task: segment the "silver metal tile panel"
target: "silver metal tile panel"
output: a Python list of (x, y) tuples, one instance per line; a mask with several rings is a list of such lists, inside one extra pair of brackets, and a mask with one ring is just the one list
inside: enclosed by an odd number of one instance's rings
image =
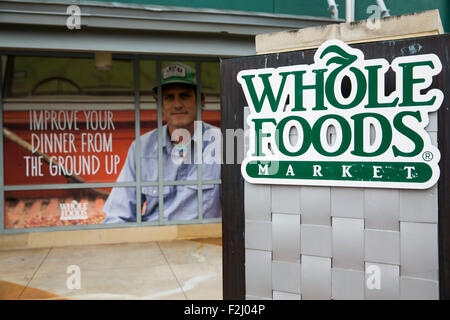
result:
[(332, 299), (337, 300), (364, 300), (365, 282), (365, 271), (360, 271), (350, 270), (344, 269), (332, 268)]
[(335, 187), (331, 187), (331, 216), (335, 217), (352, 218), (364, 218), (364, 189), (360, 188)]
[(274, 261), (272, 261), (272, 286), (273, 290), (293, 293), (300, 294), (301, 291), (300, 286), (301, 267), (300, 262)]
[(260, 220), (271, 221), (271, 186), (267, 185), (251, 184), (245, 181), (244, 188), (244, 197), (245, 201), (244, 205), (245, 213), (245, 219), (256, 220)]
[(400, 264), (400, 232), (394, 231), (379, 230), (365, 229), (365, 261), (398, 265)]
[(301, 190), (300, 203), (300, 210), (302, 217), (302, 223), (309, 224), (322, 225), (331, 226), (331, 196), (330, 187), (315, 187), (303, 186)]
[(400, 295), (399, 291), (400, 283), (400, 271), (398, 265), (378, 264), (366, 262), (365, 299), (368, 300), (398, 300)]
[[(301, 255), (310, 255), (324, 257), (331, 257), (332, 241), (332, 230), (331, 226), (315, 225), (305, 224), (301, 223), (301, 242)], [(303, 221), (303, 215), (302, 218)]]
[(364, 219), (360, 219), (338, 218), (334, 217), (332, 219), (332, 241), (333, 267), (346, 269), (350, 269), (364, 271)]
[(296, 186), (272, 185), (272, 213), (300, 214), (300, 193), (301, 187)]
[(425, 190), (400, 190), (400, 221), (417, 222), (422, 222), (437, 223), (438, 214), (437, 191), (437, 185)]
[(405, 300), (435, 300), (439, 299), (439, 286), (438, 281), (402, 276), (400, 278), (400, 299)]
[(302, 300), (327, 300), (331, 299), (331, 258), (316, 257), (312, 256), (302, 255), (301, 262), (301, 280)]
[(273, 300), (300, 300), (301, 298), (301, 296), (299, 294), (295, 294), (291, 293), (278, 291), (274, 290), (273, 293)]
[(272, 274), (271, 269), (272, 265), (272, 261), (271, 252), (247, 249), (245, 251), (245, 266), (246, 294), (253, 296), (272, 299), (272, 281), (271, 283)]
[(400, 239), (401, 275), (403, 276), (421, 278), (431, 280), (438, 280), (438, 243), (437, 224), (425, 223), (401, 222), (400, 227)]
[(252, 249), (270, 251), (272, 250), (272, 223), (269, 221), (245, 220), (245, 248)]
[(364, 190), (364, 209), (365, 227), (369, 229), (382, 229), (395, 231), (399, 231), (399, 190), (391, 189), (370, 189), (368, 188)]
[(278, 214), (272, 213), (272, 237), (273, 259), (276, 260), (297, 262), (300, 258), (300, 215)]

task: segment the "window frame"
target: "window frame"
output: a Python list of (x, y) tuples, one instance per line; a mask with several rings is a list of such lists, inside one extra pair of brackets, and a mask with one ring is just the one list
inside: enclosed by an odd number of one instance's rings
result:
[[(191, 180), (165, 181), (162, 175), (162, 130), (162, 107), (161, 90), (158, 91), (157, 112), (158, 147), (158, 181), (142, 181), (141, 172), (141, 159), (140, 154), (141, 150), (140, 135), (141, 126), (140, 119), (141, 106), (140, 69), (140, 62), (144, 60), (154, 60), (156, 64), (157, 87), (161, 89), (161, 66), (163, 61), (171, 60), (178, 61), (191, 61), (196, 63), (197, 91), (197, 98), (201, 93), (201, 62), (220, 62), (219, 57), (197, 56), (158, 55), (142, 54), (119, 54), (113, 53), (112, 60), (120, 59), (130, 60), (133, 65), (134, 91), (135, 137), (136, 180), (131, 182), (81, 183), (16, 185), (4, 185), (4, 158), (5, 152), (3, 142), (3, 107), (4, 101), (3, 92), (4, 86), (3, 75), (0, 79), (0, 201), (3, 205), (0, 211), (0, 234), (11, 234), (35, 232), (68, 231), (77, 230), (153, 226), (199, 224), (221, 223), (223, 218), (203, 218), (203, 184), (214, 185), (223, 183), (221, 179), (213, 180), (203, 180), (202, 171), (202, 163), (197, 164), (197, 179)], [(77, 225), (6, 229), (4, 224), (5, 220), (5, 192), (12, 191), (20, 191), (66, 189), (114, 188), (112, 187), (136, 187), (136, 222), (129, 222), (105, 224)], [(178, 186), (181, 185), (197, 185), (198, 215), (197, 219), (187, 220), (172, 220), (164, 219), (164, 207), (163, 190), (164, 186)], [(159, 193), (159, 218), (155, 221), (142, 221), (142, 217), (138, 208), (142, 208), (141, 189), (147, 186), (157, 186)], [(31, 51), (0, 50), (0, 56), (64, 57), (69, 58), (94, 58), (94, 53), (70, 52)], [(201, 99), (197, 99), (197, 121), (201, 121), (202, 114)], [(202, 156), (202, 145), (203, 141), (199, 141), (199, 147), (196, 154)], [(0, 58), (0, 74), (3, 74), (3, 62)]]

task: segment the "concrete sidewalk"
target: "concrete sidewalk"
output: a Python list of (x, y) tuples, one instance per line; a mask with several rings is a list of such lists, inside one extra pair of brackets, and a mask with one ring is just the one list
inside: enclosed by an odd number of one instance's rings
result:
[[(0, 250), (0, 299), (135, 299), (172, 299), (176, 300), (207, 299), (222, 299), (222, 250), (221, 239), (206, 239), (202, 240), (181, 240), (103, 245), (81, 246), (15, 250)], [(71, 266), (80, 267), (80, 289), (71, 289), (67, 282), (74, 274), (67, 270)]]

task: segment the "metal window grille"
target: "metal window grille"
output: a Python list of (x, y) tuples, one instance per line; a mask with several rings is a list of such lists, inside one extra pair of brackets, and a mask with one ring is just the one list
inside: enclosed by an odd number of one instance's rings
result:
[[(200, 95), (201, 91), (201, 62), (218, 62), (218, 58), (205, 57), (134, 55), (114, 54), (112, 59), (129, 59), (133, 61), (134, 77), (134, 94), (135, 136), (136, 182), (90, 183), (43, 184), (21, 185), (5, 185), (4, 178), (4, 159), (5, 151), (3, 145), (3, 90), (0, 90), (0, 217), (0, 234), (74, 230), (97, 229), (125, 227), (134, 227), (160, 225), (221, 223), (222, 218), (203, 218), (203, 190), (202, 186), (206, 184), (210, 185), (221, 184), (221, 180), (203, 180), (202, 171), (202, 163), (197, 164), (197, 180), (187, 180), (165, 181), (162, 174), (163, 170), (162, 161), (162, 134), (161, 77), (161, 65), (163, 60), (190, 61), (195, 61), (197, 74), (197, 122), (202, 120), (202, 112)], [(136, 222), (131, 222), (104, 224), (93, 224), (24, 228), (6, 229), (4, 224), (6, 211), (5, 206), (5, 192), (12, 191), (21, 191), (67, 189), (111, 188), (112, 187), (136, 187)], [(141, 148), (140, 141), (141, 119), (140, 74), (140, 63), (144, 60), (156, 60), (156, 70), (158, 90), (157, 115), (158, 145), (158, 181), (142, 181), (141, 172)], [(164, 186), (183, 186), (186, 185), (198, 185), (198, 218), (189, 220), (164, 220), (164, 203), (163, 190)], [(157, 186), (159, 193), (159, 220), (143, 222), (139, 210), (142, 206), (141, 189), (146, 186)], [(83, 58), (93, 58), (92, 54), (86, 53), (40, 52), (27, 53), (29, 52), (8, 50), (0, 52), (0, 56), (8, 55), (15, 56), (56, 57)], [(197, 135), (199, 146), (197, 156), (202, 157), (202, 137)], [(0, 75), (2, 75), (3, 66), (0, 58)], [(3, 88), (2, 77), (0, 77), (0, 88)]]

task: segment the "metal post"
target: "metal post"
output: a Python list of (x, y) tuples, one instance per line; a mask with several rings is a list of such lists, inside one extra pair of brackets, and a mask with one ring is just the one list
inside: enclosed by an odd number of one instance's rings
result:
[(346, 22), (353, 22), (354, 20), (355, 4), (355, 0), (346, 0)]

